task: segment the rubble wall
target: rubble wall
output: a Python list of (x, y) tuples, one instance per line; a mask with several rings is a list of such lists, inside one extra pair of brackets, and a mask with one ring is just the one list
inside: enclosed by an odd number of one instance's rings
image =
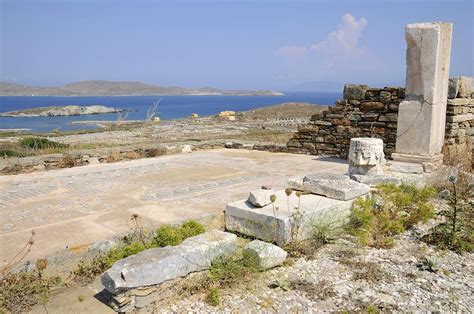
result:
[[(340, 157), (347, 158), (351, 137), (373, 137), (382, 139), (384, 143), (384, 152), (388, 158), (395, 150), (397, 131), (398, 108), (400, 103), (405, 97), (405, 88), (397, 87), (371, 88), (365, 85), (345, 85), (344, 89), (343, 98), (323, 112), (312, 116), (309, 123), (299, 127), (297, 133), (287, 142), (287, 152)], [(446, 131), (444, 151), (446, 163), (459, 162), (472, 167), (474, 140), (474, 93), (450, 93), (447, 103)]]

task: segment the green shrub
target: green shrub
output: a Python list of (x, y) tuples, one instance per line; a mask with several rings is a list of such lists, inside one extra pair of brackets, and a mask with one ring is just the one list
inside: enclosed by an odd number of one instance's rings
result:
[(170, 246), (174, 246), (179, 244), (187, 238), (201, 234), (205, 232), (205, 229), (203, 225), (195, 221), (191, 220), (186, 222), (179, 226), (168, 226), (170, 225), (163, 226), (157, 229), (155, 237), (153, 241), (153, 245), (159, 247)]
[(423, 241), (437, 246), (442, 249), (449, 249), (459, 253), (466, 252), (474, 252), (474, 183), (470, 183), (464, 178), (459, 179), (451, 175), (448, 180), (450, 185), (449, 189), (443, 190), (439, 195), (446, 200), (448, 204), (448, 208), (440, 211), (438, 215), (444, 218), (444, 221), (431, 229), (429, 234), (423, 237)]
[(45, 138), (35, 137), (26, 137), (21, 139), (19, 143), (21, 145), (20, 146), (37, 150), (44, 149), (54, 149), (67, 148), (69, 145), (51, 141)]
[(206, 231), (204, 226), (198, 222), (193, 220), (191, 220), (186, 222), (181, 225), (181, 231), (180, 231), (183, 238), (183, 240), (187, 238), (195, 236), (203, 233)]
[(211, 288), (208, 293), (205, 300), (206, 302), (207, 303), (213, 306), (216, 306), (220, 304), (220, 290), (217, 288)]
[(372, 198), (366, 199), (357, 199), (352, 209), (350, 218), (349, 229), (350, 233), (358, 237), (361, 243), (372, 247), (381, 248), (389, 248), (393, 246), (394, 242), (393, 236), (401, 233), (419, 222), (425, 222), (434, 216), (434, 209), (432, 205), (429, 201), (435, 194), (434, 189), (425, 187), (420, 189), (412, 185), (407, 185), (403, 184), (399, 186), (392, 184), (383, 184), (378, 186)]

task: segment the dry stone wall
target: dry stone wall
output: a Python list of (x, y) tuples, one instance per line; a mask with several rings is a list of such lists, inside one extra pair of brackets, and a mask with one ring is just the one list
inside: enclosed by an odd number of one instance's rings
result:
[(404, 89), (397, 87), (371, 88), (366, 85), (345, 85), (343, 99), (336, 102), (334, 106), (323, 112), (312, 116), (308, 125), (301, 126), (296, 134), (287, 144), (289, 151), (346, 158), (349, 150), (350, 139), (356, 137), (370, 137), (381, 138), (384, 142), (384, 151), (387, 157), (395, 150), (397, 128), (398, 106), (405, 96)]
[[(365, 85), (345, 85), (342, 100), (338, 100), (335, 105), (323, 112), (312, 116), (309, 123), (299, 127), (298, 132), (287, 142), (287, 152), (332, 156), (347, 158), (351, 138), (358, 137), (368, 137), (381, 138), (384, 142), (384, 152), (388, 159), (395, 150), (397, 131), (398, 110), (400, 102), (404, 100), (405, 94), (404, 88), (396, 87), (372, 88)], [(450, 91), (447, 103), (446, 130), (445, 141), (443, 152), (445, 156), (445, 163), (456, 161), (472, 167), (474, 142), (474, 92), (466, 92), (465, 84), (459, 83), (461, 78), (450, 78)], [(461, 86), (460, 90), (452, 91), (453, 86)]]

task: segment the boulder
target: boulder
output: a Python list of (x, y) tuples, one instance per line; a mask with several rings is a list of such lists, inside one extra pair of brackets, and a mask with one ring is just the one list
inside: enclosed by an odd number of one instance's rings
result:
[(131, 289), (141, 287), (161, 284), (166, 281), (185, 276), (193, 272), (201, 271), (207, 269), (211, 266), (211, 262), (218, 257), (225, 256), (230, 256), (235, 252), (237, 245), (237, 239), (236, 235), (216, 230), (214, 230), (197, 236), (186, 239), (179, 245), (160, 248), (149, 249), (137, 254), (118, 261), (108, 270), (102, 275), (101, 280), (104, 286), (110, 293), (115, 294)]
[(244, 256), (256, 262), (257, 264), (256, 266), (264, 270), (272, 268), (282, 264), (285, 260), (287, 256), (287, 252), (281, 248), (277, 246), (270, 243), (265, 242), (258, 240), (253, 240), (245, 246), (244, 251)]
[(249, 202), (256, 207), (260, 208), (265, 206), (271, 204), (270, 196), (274, 194), (274, 193), (273, 189), (261, 189), (259, 190), (252, 191), (249, 193), (248, 202)]

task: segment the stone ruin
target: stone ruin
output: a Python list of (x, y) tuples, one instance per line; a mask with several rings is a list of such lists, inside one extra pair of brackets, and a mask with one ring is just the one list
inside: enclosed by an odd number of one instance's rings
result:
[[(342, 224), (347, 220), (354, 201), (360, 197), (368, 197), (374, 185), (388, 182), (398, 184), (411, 178), (418, 182), (429, 179), (430, 173), (423, 173), (432, 165), (437, 166), (442, 160), (443, 143), (449, 142), (449, 147), (467, 143), (460, 138), (473, 135), (474, 96), (469, 79), (457, 78), (449, 81), (449, 94), (448, 83), (451, 25), (443, 23), (408, 24), (406, 31), (408, 47), (407, 56), (408, 61), (406, 98), (404, 88), (373, 89), (366, 86), (345, 85), (344, 99), (322, 114), (313, 116), (311, 125), (301, 129), (288, 144), (288, 148), (316, 154), (336, 155), (349, 158), (348, 175), (325, 173), (315, 173), (289, 180), (287, 185), (292, 190), (274, 191), (267, 187), (250, 192), (249, 198), (227, 204), (224, 217), (226, 229), (262, 240), (254, 240), (245, 247), (244, 251), (257, 257), (263, 270), (282, 264), (287, 255), (285, 251), (267, 242), (274, 242), (281, 247), (294, 240), (303, 240), (309, 238), (315, 223), (335, 225)], [(230, 256), (236, 249), (236, 235), (215, 230), (186, 240), (176, 247), (150, 249), (117, 262), (102, 277), (102, 283), (112, 295), (111, 304), (116, 311), (134, 311), (163, 298), (172, 297), (173, 287), (180, 284), (179, 277), (198, 275), (200, 271), (208, 269), (213, 259), (219, 256)], [(391, 154), (394, 160), (388, 164), (384, 159)], [(294, 190), (304, 192), (296, 194)]]
[(407, 70), (406, 89), (396, 87), (372, 88), (365, 85), (348, 85), (344, 87), (343, 99), (322, 113), (313, 115), (308, 125), (301, 126), (299, 130), (287, 144), (287, 151), (292, 152), (332, 156), (347, 158), (349, 153), (350, 139), (356, 137), (370, 137), (383, 139), (384, 145), (384, 152), (387, 157), (395, 160), (423, 164), (432, 169), (443, 161), (447, 163), (453, 159), (463, 164), (469, 169), (473, 167), (474, 131), (474, 91), (472, 87), (472, 78), (460, 77), (448, 79), (449, 71), (451, 32), (451, 24), (445, 23), (421, 23), (406, 26), (407, 54)]

